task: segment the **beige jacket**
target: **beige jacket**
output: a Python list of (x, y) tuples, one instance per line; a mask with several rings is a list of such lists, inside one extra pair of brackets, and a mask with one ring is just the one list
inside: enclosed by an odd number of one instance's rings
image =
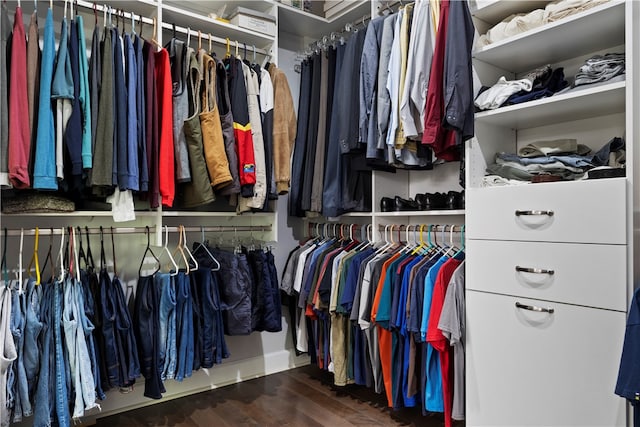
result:
[(296, 131), (297, 121), (292, 97), (286, 76), (283, 71), (277, 68), (274, 64), (270, 64), (268, 70), (274, 87), (273, 138), (273, 152), (276, 187), (278, 194), (287, 194), (290, 185), (291, 155), (296, 135)]

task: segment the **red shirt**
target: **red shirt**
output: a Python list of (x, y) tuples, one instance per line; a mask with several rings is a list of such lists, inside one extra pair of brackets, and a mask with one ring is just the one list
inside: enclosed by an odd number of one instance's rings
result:
[(174, 151), (173, 128), (173, 113), (172, 82), (169, 55), (166, 49), (162, 49), (156, 53), (155, 63), (155, 67), (157, 89), (158, 111), (159, 135), (159, 160), (158, 164), (159, 174), (159, 188), (163, 206), (171, 207), (175, 196), (175, 174)]
[(425, 122), (422, 143), (431, 146), (436, 157), (448, 161), (460, 160), (459, 150), (456, 143), (456, 132), (443, 128), (444, 116), (444, 92), (443, 85), (446, 39), (449, 11), (449, 0), (442, 0), (440, 8), (440, 18), (437, 32), (434, 52), (432, 60), (427, 94), (425, 110)]
[(9, 118), (8, 152), (9, 179), (14, 188), (20, 189), (29, 188), (31, 184), (28, 169), (30, 153), (31, 137), (29, 122), (27, 87), (27, 58), (26, 37), (24, 29), (22, 12), (21, 7), (16, 8), (11, 48), (9, 91), (9, 106), (8, 110)]
[(452, 354), (452, 348), (438, 326), (448, 286), (454, 272), (462, 262), (452, 258), (444, 263), (438, 273), (433, 292), (428, 324), (426, 339), (434, 348), (439, 354), (441, 365), (441, 369), (443, 389), (443, 395), (445, 415), (445, 427), (450, 427), (452, 423), (453, 383), (453, 366), (450, 362)]

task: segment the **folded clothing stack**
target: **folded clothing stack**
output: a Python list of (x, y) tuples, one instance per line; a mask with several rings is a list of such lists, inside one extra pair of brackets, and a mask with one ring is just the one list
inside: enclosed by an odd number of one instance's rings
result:
[(509, 81), (503, 76), (499, 78), (498, 82), (491, 87), (481, 91), (474, 101), (476, 107), (480, 110), (496, 109), (503, 105), (511, 105), (551, 96), (568, 86), (568, 82), (564, 79), (564, 71), (562, 67), (557, 68), (553, 70), (550, 65), (546, 65), (529, 73), (522, 79)]
[(536, 9), (530, 12), (511, 15), (487, 31), (487, 33), (479, 37), (477, 41), (476, 47), (480, 48), (521, 33), (584, 11), (604, 3), (610, 0), (560, 0), (551, 2), (543, 9)]
[(574, 86), (577, 86), (608, 81), (617, 76), (625, 73), (625, 53), (608, 53), (604, 55), (596, 55), (586, 60), (579, 70), (575, 77), (575, 81)]
[(615, 137), (601, 147), (596, 153), (592, 154), (590, 148), (579, 143), (574, 139), (564, 139), (549, 141), (537, 141), (521, 148), (517, 154), (505, 153), (497, 153), (496, 158), (496, 163), (488, 166), (486, 171), (489, 175), (484, 177), (482, 186), (509, 185), (525, 181), (532, 182), (537, 182), (557, 180), (573, 180), (585, 178), (585, 173), (596, 167), (604, 167), (620, 169), (625, 166), (625, 141), (621, 138)]

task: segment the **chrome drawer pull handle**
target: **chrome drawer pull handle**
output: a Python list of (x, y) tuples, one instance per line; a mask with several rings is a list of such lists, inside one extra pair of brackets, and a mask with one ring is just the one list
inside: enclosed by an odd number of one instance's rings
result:
[(551, 217), (555, 213), (551, 210), (516, 210), (515, 213), (516, 216), (537, 216), (546, 215)]
[(524, 309), (537, 312), (554, 313), (554, 308), (549, 307), (549, 308), (540, 307), (536, 306), (526, 305), (516, 302), (515, 305), (517, 308)]
[(523, 272), (539, 274), (543, 274), (554, 275), (554, 270), (543, 269), (535, 268), (531, 268), (516, 266), (515, 269), (518, 272)]

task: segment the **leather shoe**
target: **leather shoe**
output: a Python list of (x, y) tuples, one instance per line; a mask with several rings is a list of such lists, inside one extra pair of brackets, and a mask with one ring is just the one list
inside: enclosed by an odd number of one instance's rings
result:
[(394, 210), (394, 199), (387, 197), (382, 197), (380, 203), (380, 208), (381, 212), (390, 212)]
[(452, 210), (455, 209), (459, 209), (460, 201), (460, 193), (456, 191), (450, 191), (447, 193), (446, 200), (446, 209)]
[(415, 201), (411, 199), (404, 199), (396, 195), (395, 200), (395, 210), (398, 211), (411, 211), (418, 210), (418, 203)]
[(446, 206), (446, 195), (443, 193), (438, 192), (434, 193), (425, 193), (425, 210), (433, 210), (444, 209)]
[(418, 210), (421, 211), (426, 210), (426, 194), (417, 193), (415, 196), (415, 200), (418, 205)]

